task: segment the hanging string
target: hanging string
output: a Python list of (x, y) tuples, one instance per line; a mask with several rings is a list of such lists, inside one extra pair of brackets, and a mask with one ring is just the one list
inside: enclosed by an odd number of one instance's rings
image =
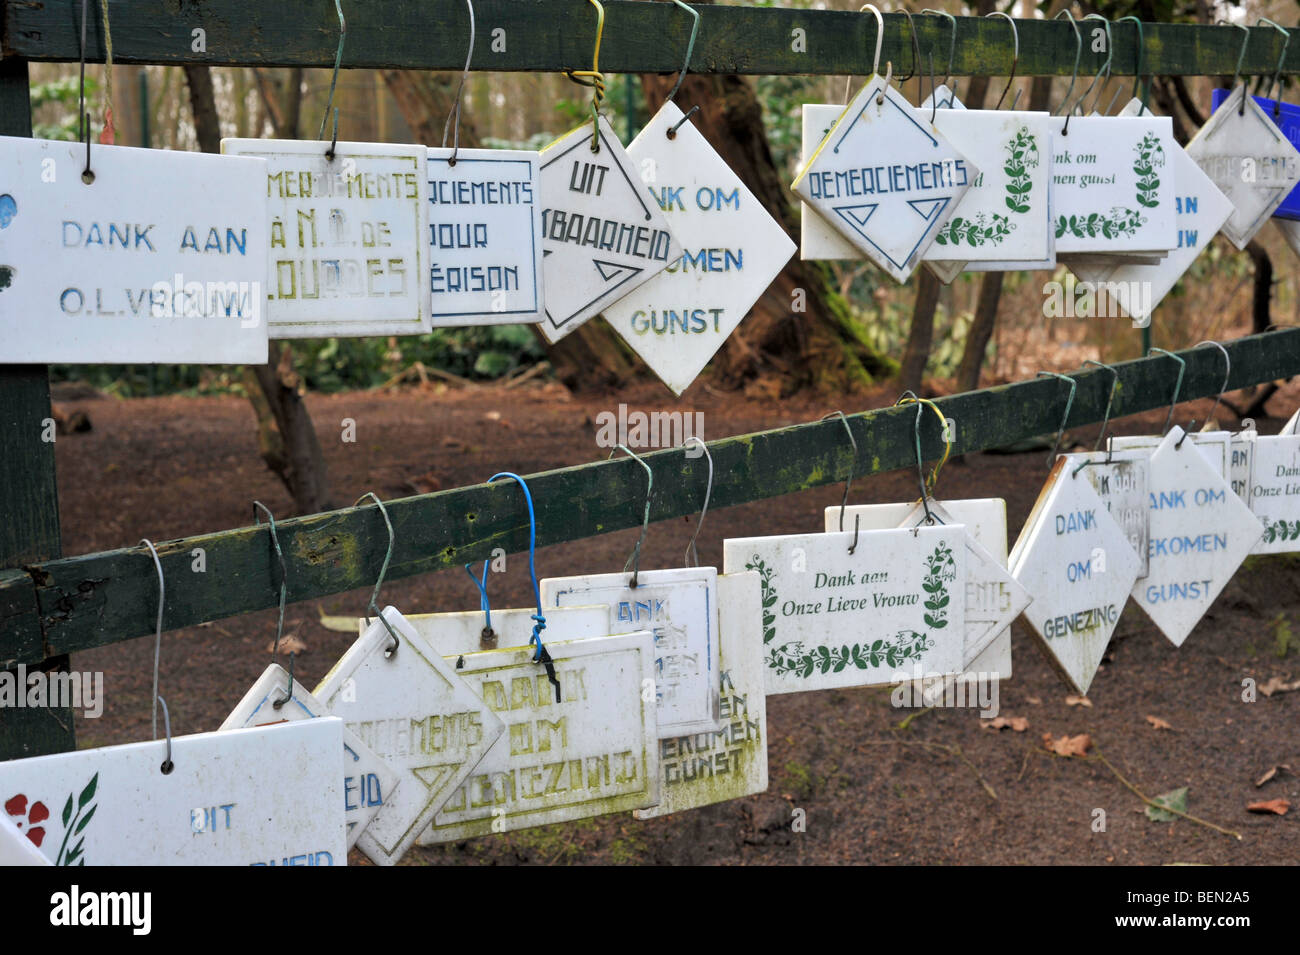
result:
[(106, 54), (105, 73), (105, 89), (103, 109), (103, 126), (99, 139), (101, 144), (112, 145), (115, 141), (115, 132), (113, 116), (113, 49), (109, 19), (108, 0), (101, 0), (101, 6), (103, 22)]

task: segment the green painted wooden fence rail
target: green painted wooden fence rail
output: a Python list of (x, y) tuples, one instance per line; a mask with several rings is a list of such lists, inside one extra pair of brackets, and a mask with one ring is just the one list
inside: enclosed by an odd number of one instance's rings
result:
[[(242, 0), (109, 0), (110, 26), (116, 63), (204, 63), (212, 65), (332, 67), (340, 31), (332, 0), (271, 3)], [(690, 68), (697, 72), (756, 74), (858, 74), (870, 71), (876, 26), (869, 13), (764, 7), (701, 5), (701, 25)], [(472, 69), (498, 71), (552, 71), (590, 68), (597, 14), (588, 0), (475, 0), (477, 34)], [(343, 3), (348, 28), (343, 67), (460, 70), (470, 27), (463, 0), (355, 0)], [(600, 65), (610, 73), (676, 72), (685, 53), (692, 18), (674, 4), (627, 0), (607, 0)], [(1144, 72), (1166, 75), (1233, 75), (1245, 34), (1233, 26), (1144, 23)], [(29, 0), (4, 3), (2, 53), (34, 60), (73, 61), (79, 56), (80, 0)], [(1005, 19), (957, 18), (957, 42), (951, 72), (956, 75), (1006, 75), (1011, 65), (1011, 31)], [(1075, 62), (1076, 36), (1068, 21), (1016, 20), (1020, 38), (1019, 75), (1070, 75)], [(1273, 75), (1284, 41), (1277, 29), (1252, 27), (1243, 63), (1244, 74)], [(915, 71), (908, 19), (899, 13), (885, 15), (883, 63), (892, 59), (896, 76)], [(944, 72), (952, 29), (946, 17), (916, 14), (913, 19), (922, 56), (933, 50), (935, 70)], [(1132, 75), (1137, 71), (1138, 27), (1128, 22), (1112, 24), (1113, 74)], [(1093, 30), (1103, 26), (1096, 20), (1079, 23), (1083, 38), (1080, 73), (1087, 80), (1101, 67), (1105, 53), (1094, 51)], [(102, 63), (105, 45), (96, 1), (88, 33), (88, 59)], [(1288, 47), (1283, 73), (1300, 73), (1300, 45)]]
[[(153, 633), (157, 594), (156, 572), (147, 548), (137, 547), (30, 564), (24, 574), (0, 574), (0, 666), (8, 667)], [(711, 507), (725, 507), (843, 481), (851, 462), (857, 476), (914, 466), (914, 407), (885, 409), (848, 415), (859, 448), (856, 459), (838, 418), (708, 442), (716, 473)], [(511, 553), (526, 550), (528, 525), (521, 491), (512, 481), (500, 481), (386, 502), (396, 535), (389, 580), (486, 558), (498, 545)], [(165, 542), (158, 547), (167, 584), (164, 628), (173, 629), (277, 605), (280, 573), (266, 525)], [(276, 523), (287, 566), (291, 602), (374, 585), (388, 541), (379, 509), (369, 504)], [(647, 482), (642, 468), (633, 459), (622, 457), (526, 476), (536, 505), (538, 545), (569, 541), (639, 525)], [(943, 398), (937, 405), (956, 423), (954, 453), (974, 451), (1057, 430), (1069, 387), (1058, 378), (1044, 378)], [(1232, 389), (1300, 374), (1300, 329), (1286, 329), (1229, 342)], [(680, 448), (643, 455), (655, 474), (651, 519), (659, 521), (699, 512), (708, 465), (702, 456), (690, 460)], [(1179, 370), (1174, 358), (1156, 356), (1115, 365), (1120, 377), (1112, 417), (1168, 406)], [(1213, 397), (1224, 384), (1223, 356), (1216, 348), (1203, 347), (1179, 353), (1188, 362), (1181, 398)], [(1078, 388), (1067, 427), (1101, 421), (1112, 379), (1107, 370), (1074, 373)], [(928, 459), (942, 451), (938, 422), (930, 414), (922, 418), (923, 451)], [(192, 572), (193, 549), (205, 549), (206, 572)]]

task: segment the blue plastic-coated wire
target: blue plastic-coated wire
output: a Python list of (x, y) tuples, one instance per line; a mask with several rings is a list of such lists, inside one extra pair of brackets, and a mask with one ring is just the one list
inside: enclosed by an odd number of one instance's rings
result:
[(483, 565), (482, 580), (475, 576), (471, 569), (471, 564), (467, 562), (464, 566), (466, 573), (475, 584), (480, 593), (480, 609), (485, 613), (485, 630), (492, 631), (489, 600), (486, 589), (486, 582), (490, 561), (485, 559)]
[(546, 628), (546, 622), (542, 610), (538, 581), (535, 568), (536, 520), (533, 502), (529, 488), (523, 478), (512, 472), (500, 472), (490, 477), (487, 483), (491, 484), (500, 478), (511, 478), (519, 484), (523, 491), (527, 505), (529, 517), (529, 570), (537, 612), (530, 617), (535, 621), (531, 641), (535, 647), (534, 662), (542, 662), (544, 650), (540, 632)]

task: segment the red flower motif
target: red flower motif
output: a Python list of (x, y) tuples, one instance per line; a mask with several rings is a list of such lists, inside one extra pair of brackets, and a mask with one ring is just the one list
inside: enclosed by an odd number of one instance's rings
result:
[(21, 831), (25, 829), (28, 838), (37, 848), (41, 846), (46, 830), (38, 824), (49, 818), (49, 810), (42, 802), (36, 801), (28, 808), (26, 795), (18, 794), (4, 803), (5, 811), (12, 817), (17, 828)]

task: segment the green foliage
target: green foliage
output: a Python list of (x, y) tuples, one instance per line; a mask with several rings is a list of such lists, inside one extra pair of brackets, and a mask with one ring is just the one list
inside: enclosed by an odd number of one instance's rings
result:
[[(1186, 814), (1187, 804), (1188, 787), (1181, 787), (1158, 796), (1152, 797), (1152, 801), (1162, 806), (1170, 808)], [(1145, 813), (1150, 820), (1161, 822), (1172, 822), (1178, 817), (1173, 813), (1154, 806), (1146, 806)]]
[[(543, 349), (526, 325), (504, 325), (438, 329), (427, 335), (397, 338), (393, 348), (387, 338), (315, 339), (292, 342), (296, 369), (308, 390), (327, 393), (376, 387), (416, 362), (474, 380), (498, 379), (545, 356)], [(199, 394), (243, 393), (239, 368), (192, 365), (55, 365), (51, 367), (51, 381), (83, 381), (113, 396), (124, 397), (164, 394)]]
[[(50, 82), (30, 85), (30, 98), (33, 120), (33, 135), (37, 138), (66, 141), (77, 141), (79, 132), (78, 104), (80, 84), (78, 76), (73, 75)], [(88, 75), (85, 84), (87, 101), (93, 100), (98, 92), (99, 84), (93, 77)]]

